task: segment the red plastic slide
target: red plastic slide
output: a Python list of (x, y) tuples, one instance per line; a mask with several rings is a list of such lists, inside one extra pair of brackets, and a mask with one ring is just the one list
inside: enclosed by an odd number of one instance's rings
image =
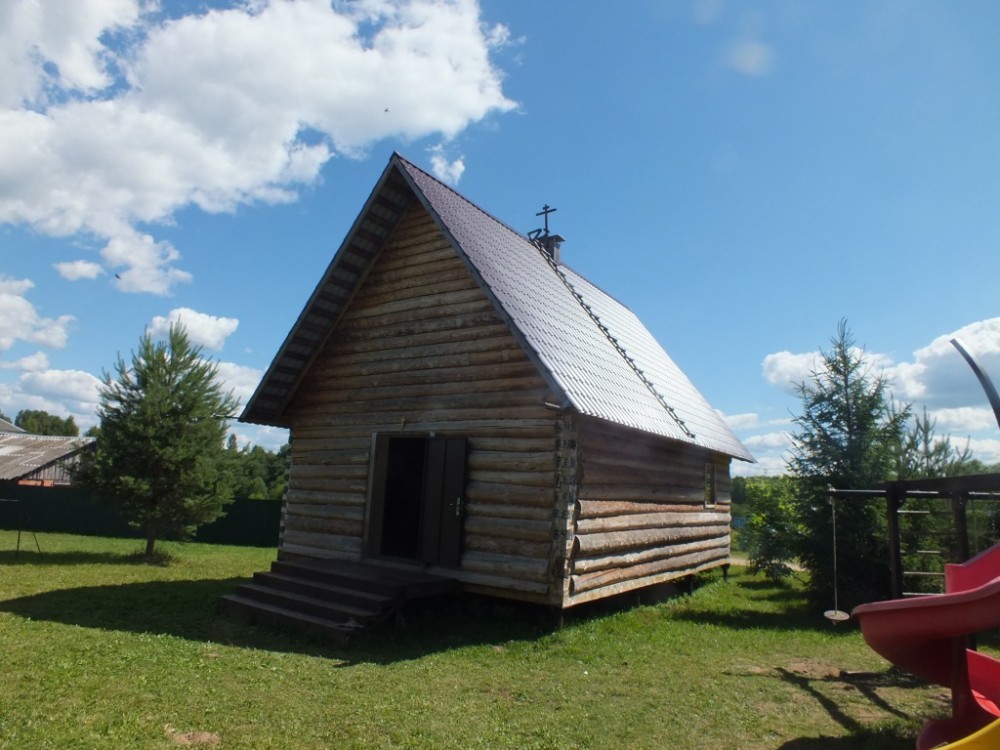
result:
[(1000, 626), (1000, 543), (963, 564), (945, 566), (945, 594), (879, 602), (858, 606), (851, 615), (859, 622), (866, 641), (872, 649), (903, 670), (934, 683), (950, 687), (952, 692), (952, 718), (927, 721), (917, 740), (917, 750), (926, 750), (967, 737), (1000, 717), (1000, 661), (966, 648), (968, 635)]

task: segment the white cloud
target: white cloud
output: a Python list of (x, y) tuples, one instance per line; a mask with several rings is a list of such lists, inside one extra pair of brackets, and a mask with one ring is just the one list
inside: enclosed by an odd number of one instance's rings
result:
[(65, 315), (55, 318), (45, 318), (39, 315), (34, 305), (24, 296), (34, 285), (30, 280), (24, 279), (19, 280), (0, 276), (0, 350), (10, 349), (18, 340), (60, 349), (67, 343), (69, 325), (75, 320), (73, 316)]
[(1000, 440), (996, 439), (973, 439), (968, 443), (975, 457), (987, 464), (996, 464), (1000, 463)]
[(445, 156), (442, 145), (439, 145), (430, 150), (431, 154), (431, 166), (433, 174), (439, 179), (453, 185), (458, 183), (465, 169), (464, 159), (461, 156), (451, 161)]
[(218, 362), (218, 374), (224, 383), (224, 390), (233, 392), (234, 396), (239, 399), (241, 406), (246, 404), (256, 389), (263, 375), (262, 371), (254, 368), (239, 365), (229, 362)]
[(46, 370), (24, 373), (13, 383), (0, 383), (0, 402), (6, 412), (12, 415), (23, 409), (41, 410), (59, 416), (72, 416), (82, 431), (97, 423), (96, 413), (99, 397), (100, 380), (89, 373), (73, 370)]
[(217, 351), (221, 350), (227, 337), (235, 331), (239, 324), (238, 319), (214, 316), (187, 308), (177, 308), (170, 311), (167, 316), (156, 316), (150, 324), (149, 331), (154, 338), (164, 338), (167, 334), (171, 325), (180, 323), (184, 326), (189, 338), (193, 344)]
[(817, 369), (820, 359), (818, 352), (796, 354), (786, 351), (782, 351), (765, 356), (762, 365), (763, 374), (766, 381), (781, 388), (787, 392), (794, 393), (796, 385), (808, 381), (811, 374)]
[[(950, 341), (959, 337), (996, 386), (1000, 386), (1000, 318), (991, 318), (966, 325), (954, 332), (943, 334), (933, 339), (930, 344), (915, 351), (910, 361), (894, 362), (884, 354), (864, 352), (865, 357), (876, 373), (882, 373), (889, 381), (891, 395), (895, 400), (913, 404), (917, 411), (926, 406), (930, 417), (936, 421), (936, 431), (940, 436), (949, 435), (960, 438), (970, 435), (976, 456), (987, 463), (996, 462), (975, 448), (980, 445), (983, 451), (991, 451), (992, 442), (982, 436), (996, 433), (998, 425), (983, 388), (970, 367)], [(766, 355), (762, 365), (764, 379), (792, 393), (794, 383), (809, 381), (811, 372), (820, 365), (818, 353), (795, 353), (784, 351)], [(754, 438), (744, 438), (743, 442), (752, 448)]]
[(887, 373), (893, 378), (893, 389), (901, 399), (924, 403), (933, 410), (973, 406), (988, 406), (985, 393), (971, 368), (950, 341), (957, 336), (990, 377), (996, 387), (1000, 381), (1000, 318), (992, 318), (966, 325), (954, 332), (938, 336), (930, 344), (915, 351), (912, 362), (902, 362), (888, 369)]
[(76, 260), (76, 261), (56, 263), (52, 265), (63, 278), (73, 281), (83, 279), (94, 279), (105, 273), (101, 265), (90, 261), (82, 260)]
[[(28, 225), (50, 235), (90, 235), (104, 242), (103, 261), (119, 271), (117, 286), (124, 291), (165, 294), (192, 276), (177, 266), (181, 254), (170, 244), (138, 230), (137, 225), (169, 221), (180, 208), (193, 205), (209, 212), (231, 211), (243, 204), (294, 201), (297, 189), (316, 180), (323, 165), (335, 154), (361, 155), (369, 145), (386, 138), (414, 139), (436, 134), (449, 141), (472, 123), (515, 106), (502, 93), (501, 76), (490, 61), (491, 50), (510, 41), (505, 27), (483, 28), (476, 0), (374, 0), (343, 4), (320, 0), (260, 0), (165, 21), (153, 15), (155, 4), (129, 0), (76, 0), (69, 5), (15, 0), (0, 11), (0, 222)], [(442, 159), (441, 164), (455, 180), (461, 175), (462, 161)]]
[(936, 431), (942, 433), (958, 434), (997, 429), (997, 419), (990, 407), (960, 407), (933, 410), (928, 412), (928, 416), (935, 421)]
[(771, 72), (775, 64), (775, 53), (771, 47), (757, 40), (750, 38), (742, 38), (731, 43), (726, 49), (724, 55), (724, 63), (731, 69), (741, 74), (758, 77), (766, 75)]
[(75, 0), (71, 3), (43, 2), (36, 0), (9, 0), (0, 5), (0, 107), (16, 107), (23, 103), (43, 103), (53, 88), (88, 94), (102, 89), (111, 82), (108, 51), (100, 39), (107, 30), (127, 28), (138, 22), (141, 4), (136, 0)]
[(0, 362), (0, 368), (5, 369), (13, 369), (28, 372), (36, 372), (48, 369), (49, 365), (48, 357), (42, 352), (36, 352), (35, 354), (27, 356), (12, 362)]
[(719, 413), (731, 429), (735, 430), (746, 429), (757, 427), (760, 423), (759, 416), (755, 413), (748, 413), (732, 415), (726, 415)]
[(786, 449), (791, 447), (791, 437), (789, 433), (785, 432), (776, 432), (742, 438), (742, 442), (752, 451), (755, 449), (763, 449), (767, 450), (776, 449)]

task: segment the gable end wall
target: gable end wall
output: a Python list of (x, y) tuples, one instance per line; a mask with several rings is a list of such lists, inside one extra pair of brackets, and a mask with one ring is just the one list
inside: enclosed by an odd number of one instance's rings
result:
[(466, 581), (469, 588), (546, 603), (561, 601), (562, 579), (553, 585), (557, 415), (543, 406), (548, 394), (542, 378), (424, 208), (415, 206), (403, 217), (293, 397), (285, 413), (292, 427), (291, 460), (279, 555), (361, 560), (366, 519), (373, 433), (465, 434), (469, 445), (465, 505), (464, 550), (459, 570), (439, 571)]

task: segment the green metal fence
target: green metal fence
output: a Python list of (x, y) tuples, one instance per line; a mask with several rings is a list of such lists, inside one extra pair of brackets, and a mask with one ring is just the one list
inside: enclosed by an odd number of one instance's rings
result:
[[(114, 508), (99, 501), (88, 490), (71, 487), (38, 487), (15, 485), (0, 485), (0, 529), (64, 533), (100, 536), (138, 538), (142, 536), (138, 530), (131, 528)], [(194, 541), (245, 546), (277, 547), (281, 504), (276, 501), (237, 499), (227, 507), (225, 515), (213, 522), (198, 528)]]

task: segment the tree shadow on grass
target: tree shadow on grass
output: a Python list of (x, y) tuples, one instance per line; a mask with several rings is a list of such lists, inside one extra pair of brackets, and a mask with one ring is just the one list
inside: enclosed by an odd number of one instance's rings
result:
[[(114, 565), (129, 564), (150, 564), (146, 559), (142, 551), (127, 553), (69, 551), (65, 552), (48, 552), (38, 553), (35, 549), (28, 550), (22, 549), (19, 553), (15, 551), (6, 551), (0, 552), (0, 565), (7, 566), (15, 566), (22, 565), (34, 567), (57, 566), (70, 566), (84, 564), (110, 564)], [(169, 564), (169, 558), (160, 558), (152, 564), (161, 565)]]
[(336, 643), (330, 638), (254, 623), (221, 610), (221, 596), (232, 593), (246, 578), (212, 580), (160, 581), (62, 589), (0, 602), (0, 610), (34, 621), (45, 621), (96, 629), (172, 636), (192, 640), (281, 652), (299, 653), (334, 659), (346, 666), (354, 662), (387, 663), (414, 659), (428, 654), (463, 646), (504, 643), (535, 637), (555, 629), (547, 609), (468, 596), (411, 606), (396, 624), (389, 623), (370, 632), (362, 633), (346, 643)]
[[(218, 580), (194, 580), (160, 581), (101, 586), (92, 586), (55, 590), (0, 602), (0, 610), (31, 620), (52, 622), (89, 628), (171, 636), (192, 640), (271, 650), (316, 653), (322, 652), (322, 645), (287, 634), (261, 629), (221, 614), (220, 597), (231, 592), (247, 579), (231, 578)], [(123, 562), (119, 556), (112, 556), (117, 564)]]
[[(778, 667), (775, 671), (779, 679), (795, 687), (815, 700), (835, 722), (849, 732), (849, 736), (835, 737), (799, 738), (782, 744), (778, 750), (911, 750), (915, 741), (916, 729), (904, 725), (913, 722), (913, 717), (889, 703), (877, 692), (880, 687), (911, 688), (925, 684), (911, 676), (894, 669), (882, 672), (846, 673), (819, 676), (802, 674)], [(824, 684), (838, 688), (852, 688), (859, 691), (871, 704), (897, 721), (898, 725), (873, 728), (866, 727), (852, 717), (819, 687)]]

